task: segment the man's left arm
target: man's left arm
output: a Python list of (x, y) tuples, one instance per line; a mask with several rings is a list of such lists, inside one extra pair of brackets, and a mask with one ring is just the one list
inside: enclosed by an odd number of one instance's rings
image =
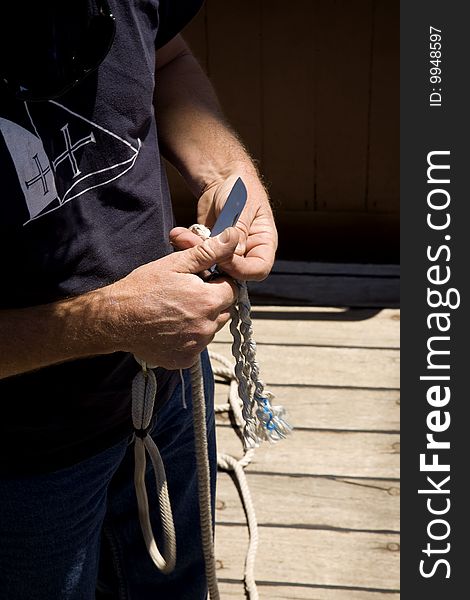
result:
[[(236, 255), (227, 263), (220, 265), (224, 271), (236, 278), (260, 280), (267, 276), (272, 266), (277, 245), (277, 234), (268, 197), (252, 159), (224, 118), (212, 85), (185, 43), (179, 35), (157, 51), (156, 83), (154, 100), (161, 152), (180, 172), (198, 199), (198, 222), (212, 227), (237, 177), (241, 177), (247, 188), (248, 194), (247, 203), (237, 225), (242, 233)], [(175, 247), (183, 249), (198, 243), (199, 239), (185, 228), (175, 228), (171, 233), (171, 239)]]

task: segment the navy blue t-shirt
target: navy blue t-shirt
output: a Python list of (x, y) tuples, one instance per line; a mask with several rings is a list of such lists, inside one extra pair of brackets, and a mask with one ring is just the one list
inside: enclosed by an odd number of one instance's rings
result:
[[(199, 9), (202, 1), (110, 0), (109, 4), (116, 19), (116, 36), (110, 52), (98, 69), (72, 90), (54, 101), (21, 102), (4, 92), (0, 94), (0, 170), (2, 185), (2, 205), (0, 221), (0, 258), (2, 281), (0, 308), (30, 307), (82, 294), (121, 279), (138, 266), (171, 253), (168, 235), (173, 223), (169, 190), (158, 147), (158, 138), (152, 100), (155, 86), (155, 50), (174, 37)], [(115, 353), (55, 365), (32, 372), (0, 380), (0, 470), (33, 471), (54, 469), (76, 462), (126, 437), (131, 432), (130, 405), (130, 385), (139, 367), (133, 357), (124, 353)], [(163, 403), (177, 383), (176, 373), (158, 369), (159, 403)]]

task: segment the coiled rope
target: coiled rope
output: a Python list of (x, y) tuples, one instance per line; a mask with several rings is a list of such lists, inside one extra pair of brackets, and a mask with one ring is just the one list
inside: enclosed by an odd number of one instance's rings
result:
[[(247, 520), (249, 532), (249, 541), (244, 570), (244, 580), (246, 593), (249, 600), (259, 600), (253, 571), (258, 541), (258, 533), (255, 512), (244, 469), (251, 461), (255, 448), (263, 441), (275, 442), (287, 436), (291, 428), (284, 418), (284, 408), (270, 404), (274, 395), (265, 390), (264, 384), (260, 378), (250, 313), (251, 309), (246, 282), (236, 282), (239, 289), (238, 300), (232, 308), (230, 330), (233, 336), (232, 353), (235, 359), (235, 370), (223, 356), (211, 355), (223, 366), (215, 369), (214, 373), (230, 381), (229, 403), (216, 408), (216, 412), (231, 410), (243, 436), (244, 456), (239, 460), (227, 454), (218, 454), (217, 461), (220, 468), (234, 473), (238, 484)], [(164, 466), (158, 449), (148, 432), (153, 414), (157, 385), (153, 367), (135, 357), (143, 369), (135, 377), (132, 388), (132, 417), (135, 434), (135, 473), (134, 478), (140, 523), (147, 549), (155, 565), (164, 573), (172, 572), (176, 563), (176, 537)], [(217, 582), (213, 540), (209, 461), (208, 457), (205, 402), (203, 380), (200, 357), (191, 368), (191, 381), (199, 498), (202, 545), (210, 600), (220, 600)], [(155, 473), (160, 515), (163, 531), (163, 553), (159, 550), (151, 526), (147, 493), (145, 483), (146, 453), (149, 454)], [(198, 225), (195, 233), (208, 238), (207, 230)]]
[[(254, 448), (244, 448), (243, 456), (239, 459), (225, 453), (218, 453), (217, 458), (218, 467), (224, 471), (233, 472), (241, 498), (248, 528), (249, 539), (244, 568), (244, 584), (247, 597), (251, 600), (259, 600), (254, 574), (254, 568), (258, 542), (258, 529), (255, 511), (244, 468), (250, 464), (255, 452)], [(233, 367), (228, 359), (218, 354), (211, 352), (209, 354), (212, 362), (214, 375), (229, 382), (228, 403), (215, 405), (215, 413), (231, 413), (233, 417), (234, 427), (243, 434), (244, 424), (241, 407), (242, 403), (238, 394), (238, 386)]]

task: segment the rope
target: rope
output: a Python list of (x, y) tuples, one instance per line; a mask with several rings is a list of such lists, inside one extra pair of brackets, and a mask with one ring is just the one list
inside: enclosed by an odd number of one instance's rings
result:
[(258, 529), (255, 511), (243, 466), (240, 461), (229, 455), (225, 454), (218, 454), (218, 466), (222, 469), (233, 472), (236, 478), (246, 516), (249, 535), (249, 542), (245, 560), (244, 575), (244, 583), (247, 596), (250, 600), (258, 600), (259, 596), (257, 590), (254, 574), (255, 559), (258, 546)]
[[(165, 470), (161, 456), (155, 443), (148, 432), (153, 412), (157, 387), (155, 374), (144, 362), (137, 359), (143, 368), (134, 378), (132, 388), (132, 418), (135, 431), (134, 437), (135, 441), (134, 454), (135, 460), (134, 479), (138, 508), (139, 520), (148, 552), (155, 565), (164, 573), (169, 573), (174, 569), (176, 561), (176, 538)], [(148, 500), (145, 482), (146, 464), (146, 452), (148, 452), (155, 473), (158, 501), (163, 531), (163, 555), (159, 550), (155, 540), (150, 519)]]
[[(244, 584), (248, 600), (258, 600), (259, 597), (254, 576), (254, 570), (258, 541), (258, 531), (256, 515), (244, 468), (250, 464), (255, 452), (254, 448), (245, 448), (242, 458), (238, 459), (224, 453), (219, 453), (217, 457), (218, 467), (223, 470), (233, 472), (240, 495), (248, 527), (249, 539), (245, 560), (244, 573)], [(230, 383), (228, 403), (215, 406), (216, 413), (233, 412), (236, 427), (243, 433), (244, 425), (241, 408), (242, 402), (238, 395), (236, 377), (229, 361), (223, 356), (210, 352), (210, 358), (214, 362), (213, 367), (214, 375), (221, 377)], [(215, 362), (221, 363), (216, 366)]]
[(239, 287), (239, 295), (238, 300), (232, 310), (232, 321), (229, 328), (233, 336), (232, 353), (236, 361), (235, 372), (238, 382), (239, 395), (243, 402), (242, 413), (246, 424), (243, 433), (245, 448), (255, 448), (263, 441), (276, 442), (286, 437), (293, 428), (284, 420), (285, 412), (282, 406), (273, 406), (271, 400), (275, 397), (272, 393), (265, 390), (265, 385), (259, 377), (259, 366), (256, 359), (256, 344), (253, 338), (252, 320), (250, 315), (251, 309), (246, 282), (237, 282)]
[[(237, 281), (239, 296), (231, 311), (230, 330), (233, 336), (232, 353), (235, 359), (235, 367), (224, 357), (210, 353), (211, 358), (223, 365), (214, 369), (214, 374), (221, 376), (230, 382), (228, 403), (215, 407), (216, 412), (232, 412), (236, 426), (242, 434), (244, 454), (240, 460), (226, 454), (217, 454), (218, 467), (233, 473), (237, 483), (246, 517), (249, 533), (249, 540), (244, 569), (244, 582), (247, 599), (259, 600), (254, 574), (255, 557), (258, 545), (258, 530), (255, 512), (244, 469), (251, 461), (256, 447), (264, 440), (275, 442), (286, 437), (292, 428), (284, 419), (284, 408), (270, 404), (274, 396), (267, 391), (260, 377), (250, 313), (251, 309), (246, 282)], [(132, 418), (135, 431), (135, 467), (134, 478), (140, 523), (147, 549), (155, 565), (164, 573), (170, 573), (176, 565), (176, 538), (165, 470), (158, 448), (148, 432), (153, 414), (157, 385), (152, 367), (135, 357), (143, 369), (135, 376), (132, 387)], [(193, 413), (202, 545), (210, 600), (220, 600), (216, 572), (213, 537), (209, 462), (207, 446), (207, 435), (204, 385), (200, 357), (191, 368), (191, 384), (193, 404)], [(146, 463), (146, 453), (148, 453), (155, 472), (158, 500), (163, 533), (163, 554), (159, 550), (152, 529), (145, 481)], [(192, 230), (202, 237), (209, 237), (210, 231), (200, 226), (191, 226)], [(183, 404), (186, 409), (184, 380), (180, 371), (183, 390)]]
[(191, 383), (192, 389), (195, 443), (198, 479), (198, 491), (200, 510), (201, 536), (209, 596), (211, 600), (219, 600), (220, 598), (217, 581), (213, 538), (210, 481), (210, 470), (207, 446), (207, 435), (205, 401), (200, 357), (191, 368)]

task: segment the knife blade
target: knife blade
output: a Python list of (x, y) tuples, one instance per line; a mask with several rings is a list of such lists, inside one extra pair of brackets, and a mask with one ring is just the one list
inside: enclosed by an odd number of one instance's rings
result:
[[(223, 230), (236, 224), (243, 209), (246, 203), (247, 197), (247, 190), (240, 176), (235, 182), (219, 215), (212, 229), (210, 238), (219, 235)], [(221, 274), (216, 265), (214, 265), (208, 269), (213, 277)]]
[(211, 232), (211, 237), (218, 236), (224, 229), (235, 225), (246, 203), (247, 197), (247, 190), (240, 176), (236, 181), (231, 190), (223, 207), (221, 212), (214, 225)]

